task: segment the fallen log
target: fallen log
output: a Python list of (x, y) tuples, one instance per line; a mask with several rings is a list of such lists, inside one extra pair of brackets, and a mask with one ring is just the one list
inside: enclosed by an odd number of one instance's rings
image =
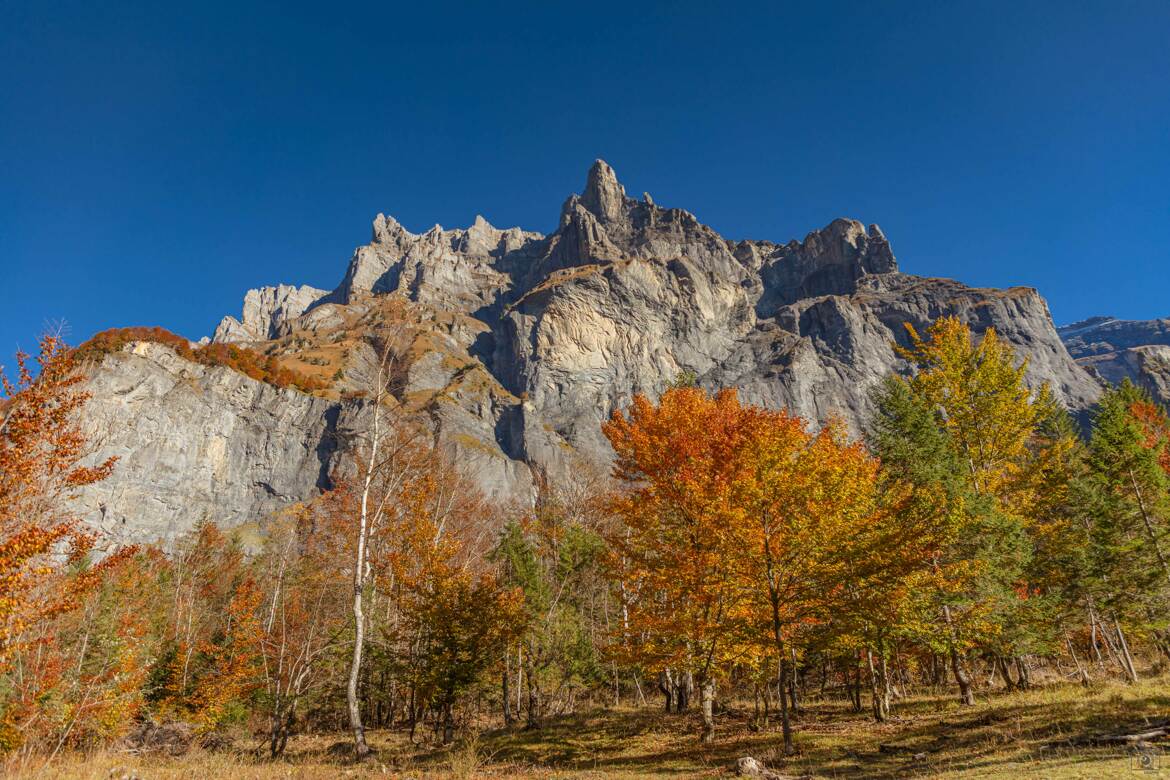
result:
[(1051, 748), (1073, 746), (1077, 747), (1088, 746), (1134, 745), (1162, 738), (1170, 737), (1170, 722), (1160, 725), (1151, 727), (1144, 731), (1132, 733), (1106, 734), (1092, 735), (1076, 738), (1071, 738), (1060, 742), (1050, 743), (1044, 747)]

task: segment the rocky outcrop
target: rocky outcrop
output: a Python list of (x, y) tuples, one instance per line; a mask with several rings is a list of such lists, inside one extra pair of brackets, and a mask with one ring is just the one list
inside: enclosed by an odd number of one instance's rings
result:
[(1170, 318), (1141, 321), (1121, 320), (1109, 317), (1095, 317), (1059, 328), (1059, 333), (1069, 352), (1081, 365), (1105, 381), (1115, 384), (1127, 379), (1145, 388), (1157, 399), (1166, 404), (1170, 404)]
[(526, 249), (543, 238), (540, 234), (522, 231), (518, 227), (499, 231), (479, 215), (468, 229), (445, 230), (439, 225), (420, 235), (410, 233), (391, 217), (379, 214), (374, 222), (371, 244), (356, 249), (337, 292), (341, 302), (350, 303), (366, 294), (399, 293), (413, 300), (448, 309), (470, 312), (491, 305), (498, 293), (509, 286), (509, 278), (505, 268), (527, 256)]
[(318, 302), (327, 296), (330, 292), (305, 285), (298, 287), (283, 284), (250, 290), (245, 295), (241, 320), (226, 315), (216, 329), (212, 340), (216, 342), (239, 342), (262, 341), (288, 334), (291, 322), (302, 315)]
[[(332, 399), (368, 385), (374, 348), (392, 348), (400, 413), (415, 415), (491, 495), (530, 503), (538, 480), (606, 470), (612, 455), (599, 424), (638, 393), (655, 395), (682, 374), (694, 375), (705, 388), (737, 387), (751, 402), (791, 408), (815, 423), (840, 415), (859, 433), (869, 412), (870, 391), (888, 372), (907, 370), (892, 345), (906, 342), (906, 323), (923, 330), (940, 315), (957, 315), (980, 333), (992, 326), (1028, 360), (1028, 381), (1049, 384), (1057, 398), (1073, 410), (1087, 409), (1100, 392), (1099, 382), (1070, 357), (1038, 292), (1029, 288), (991, 290), (900, 273), (890, 243), (877, 226), (841, 218), (788, 244), (724, 238), (687, 211), (629, 197), (609, 166), (599, 160), (589, 171), (583, 192), (566, 199), (552, 235), (493, 227), (480, 217), (470, 228), (412, 233), (382, 214), (374, 222), (370, 244), (357, 248), (336, 291), (280, 287), (249, 293), (242, 320), (225, 319), (216, 340), (244, 339), (299, 370), (333, 382)], [(249, 380), (175, 366), (168, 356), (152, 352), (111, 357), (94, 377), (93, 429), (117, 442), (103, 453), (124, 455), (117, 475), (86, 498), (103, 524), (158, 525), (170, 533), (206, 515), (232, 523), (250, 522), (284, 502), (309, 497), (320, 487), (332, 454), (320, 444), (348, 411), (335, 401), (240, 384)], [(109, 495), (131, 497), (113, 505)]]

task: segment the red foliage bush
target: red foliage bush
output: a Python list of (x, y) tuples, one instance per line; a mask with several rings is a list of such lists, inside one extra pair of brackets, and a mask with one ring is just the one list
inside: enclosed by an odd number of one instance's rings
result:
[(193, 351), (188, 340), (160, 327), (126, 327), (106, 330), (97, 334), (76, 349), (75, 357), (82, 361), (96, 358), (122, 350), (125, 345), (136, 342), (145, 341), (162, 344), (173, 349), (181, 356), (194, 361)]
[(158, 327), (129, 327), (112, 329), (99, 333), (76, 349), (77, 360), (95, 359), (121, 350), (125, 345), (140, 341), (158, 343), (171, 348), (183, 358), (203, 365), (227, 367), (251, 378), (281, 388), (292, 387), (307, 393), (327, 388), (325, 382), (280, 366), (276, 358), (239, 345), (215, 343), (193, 347), (187, 339)]

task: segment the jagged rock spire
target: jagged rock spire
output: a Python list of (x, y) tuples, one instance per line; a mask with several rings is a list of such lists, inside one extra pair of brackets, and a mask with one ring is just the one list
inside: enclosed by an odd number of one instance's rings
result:
[(586, 185), (580, 200), (581, 204), (601, 220), (615, 219), (622, 214), (626, 197), (624, 188), (618, 181), (614, 170), (603, 160), (597, 159), (589, 170)]

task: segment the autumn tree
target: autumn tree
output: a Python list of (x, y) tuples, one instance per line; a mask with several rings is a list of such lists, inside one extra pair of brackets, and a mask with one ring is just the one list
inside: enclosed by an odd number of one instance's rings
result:
[(374, 584), (371, 550), (378, 534), (385, 533), (386, 527), (406, 514), (412, 487), (418, 484), (420, 473), (430, 463), (432, 443), (425, 438), (420, 428), (399, 411), (391, 388), (395, 377), (394, 351), (390, 342), (385, 342), (378, 351), (379, 358), (366, 393), (365, 415), (359, 425), (346, 432), (356, 470), (355, 487), (357, 494), (357, 529), (352, 558), (352, 612), (354, 636), (346, 693), (348, 714), (358, 760), (366, 758), (371, 753), (365, 738), (359, 689), (367, 639), (368, 619), (366, 613), (367, 590)]
[[(39, 713), (27, 706), (50, 693), (59, 679), (49, 660), (66, 657), (49, 649), (58, 639), (49, 628), (57, 619), (79, 609), (100, 583), (101, 568), (90, 564), (90, 555), (96, 540), (69, 510), (77, 488), (103, 480), (113, 469), (114, 459), (88, 466), (89, 446), (80, 424), (80, 414), (90, 395), (81, 388), (83, 377), (68, 346), (55, 334), (40, 338), (37, 358), (18, 352), (15, 378), (0, 373), (0, 512), (0, 682), (0, 742), (9, 748), (21, 744)], [(112, 568), (119, 557), (105, 565)]]
[(770, 644), (779, 670), (780, 700), (785, 749), (792, 750), (788, 692), (798, 653), (809, 630), (817, 627), (820, 642), (851, 630), (858, 631), (872, 666), (875, 653), (879, 662), (870, 672), (875, 684), (875, 717), (884, 718), (889, 706), (876, 687), (888, 653), (888, 633), (906, 579), (924, 565), (929, 533), (915, 514), (904, 511), (905, 497), (902, 490), (880, 491), (878, 464), (861, 443), (849, 443), (839, 422), (832, 421), (816, 434), (810, 434), (804, 421), (787, 413), (744, 408), (744, 436), (736, 454), (743, 466), (733, 488), (733, 502), (741, 511), (743, 579), (751, 594), (746, 603), (748, 627), (762, 648)]
[(525, 620), (519, 591), (501, 581), (488, 557), (499, 521), (494, 508), (438, 448), (431, 448), (400, 487), (393, 508), (386, 511), (383, 527), (370, 549), (375, 573), (371, 594), (378, 617), (372, 624), (373, 662), (384, 681), (399, 685), (409, 693), (404, 697), (412, 738), (418, 725), (429, 718), (442, 742), (449, 742), (462, 721), (461, 706), (490, 687), (507, 646), (524, 630)]
[(1030, 592), (1025, 578), (1032, 551), (1027, 512), (1033, 501), (1036, 434), (1042, 422), (1053, 414), (1054, 406), (1046, 387), (1031, 392), (1025, 381), (1026, 362), (1018, 362), (1009, 346), (990, 328), (978, 342), (958, 318), (946, 317), (934, 322), (924, 339), (909, 325), (910, 346), (899, 351), (916, 371), (910, 378), (891, 377), (878, 389), (869, 439), (888, 472), (911, 484), (918, 498), (908, 506), (934, 505), (938, 540), (931, 561), (938, 622), (932, 639), (949, 658), (963, 704), (974, 703), (973, 684), (964, 658), (977, 645), (997, 654), (1019, 652), (1019, 641), (1005, 641), (1005, 629), (1021, 626)]
[(352, 545), (353, 496), (344, 484), (308, 504), (292, 506), (272, 525), (254, 567), (264, 575), (258, 581), (261, 591), (257, 637), (264, 685), (263, 700), (269, 720), (269, 751), (273, 759), (281, 755), (296, 724), (301, 701), (325, 683), (323, 668), (330, 654), (339, 648), (345, 628), (346, 578), (336, 562), (345, 559)]
[(714, 707), (717, 677), (746, 651), (735, 628), (741, 619), (745, 593), (736, 560), (742, 552), (738, 528), (742, 515), (731, 490), (740, 467), (735, 453), (742, 443), (740, 424), (741, 407), (734, 391), (724, 391), (712, 397), (694, 386), (669, 389), (656, 405), (642, 395), (636, 396), (626, 416), (617, 411), (602, 430), (616, 451), (614, 474), (628, 488), (613, 499), (611, 509), (620, 524), (609, 534), (629, 627), (623, 638), (631, 658), (649, 667), (694, 675), (700, 689), (704, 742), (714, 740)]
[(0, 664), (17, 650), (25, 627), (71, 606), (68, 594), (62, 592), (61, 568), (50, 561), (51, 554), (66, 545), (75, 559), (85, 554), (93, 541), (69, 511), (69, 502), (77, 488), (103, 480), (112, 470), (115, 462), (112, 458), (96, 466), (84, 466), (88, 442), (80, 427), (79, 415), (90, 395), (79, 386), (83, 378), (67, 345), (57, 335), (42, 336), (34, 366), (27, 354), (18, 352), (16, 379), (0, 374), (3, 397), (0, 407)]
[(261, 595), (256, 576), (237, 534), (225, 532), (209, 521), (204, 521), (172, 543), (171, 555), (158, 574), (166, 595), (167, 613), (164, 641), (151, 677), (150, 699), (160, 713), (193, 721), (201, 731), (213, 730), (245, 714), (247, 701), (259, 684), (260, 660), (257, 616)]

